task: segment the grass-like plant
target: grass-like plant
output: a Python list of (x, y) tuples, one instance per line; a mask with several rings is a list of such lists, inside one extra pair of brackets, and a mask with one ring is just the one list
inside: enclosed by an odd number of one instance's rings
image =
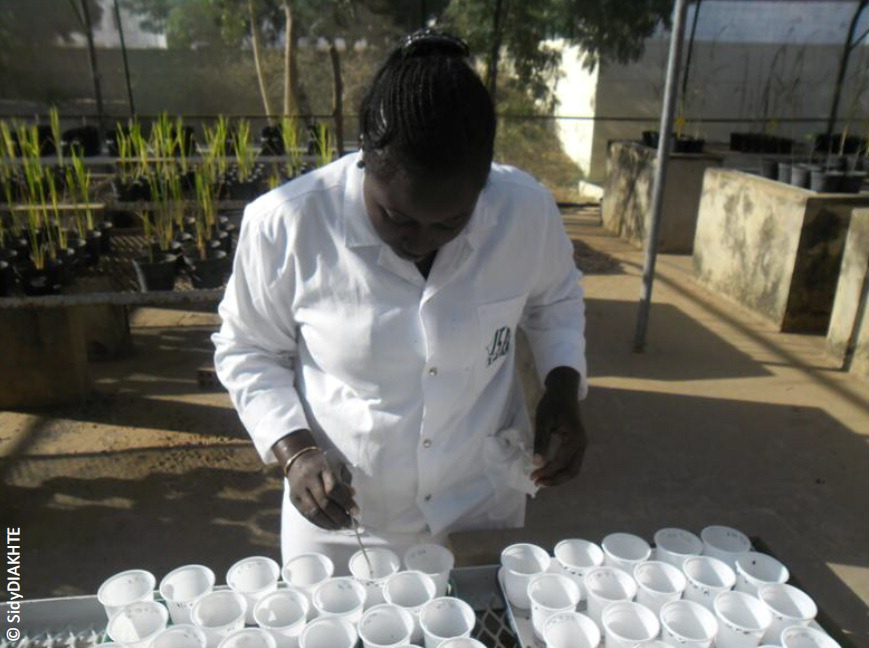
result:
[(119, 123), (116, 128), (116, 139), (118, 151), (119, 163), (119, 176), (121, 181), (125, 183), (129, 181), (131, 176), (131, 163), (133, 156), (132, 138), (127, 134), (122, 126)]
[(215, 123), (213, 129), (203, 125), (203, 130), (207, 148), (206, 157), (210, 159), (215, 165), (215, 170), (221, 178), (226, 172), (226, 141), (229, 130), (229, 125), (227, 119), (221, 114)]
[(130, 130), (131, 153), (137, 158), (137, 175), (148, 178), (150, 165), (148, 155), (148, 142), (142, 132), (141, 125), (135, 120), (131, 123)]
[(136, 212), (137, 217), (141, 220), (146, 243), (145, 250), (150, 263), (154, 263), (154, 258), (153, 247), (150, 243), (155, 236), (153, 223), (151, 218), (147, 211)]
[(50, 118), (50, 125), (54, 144), (59, 165), (63, 166), (63, 156), (61, 138), (61, 134), (59, 113), (56, 106), (53, 106), (50, 110), (49, 114)]
[(239, 180), (245, 183), (252, 175), (254, 166), (255, 154), (251, 141), (250, 123), (246, 119), (241, 119), (238, 124), (237, 130), (233, 141), (237, 163)]
[(73, 201), (76, 206), (81, 205), (87, 230), (94, 230), (94, 225), (93, 212), (91, 206), (91, 189), (92, 175), (90, 171), (85, 167), (83, 159), (79, 154), (73, 153), (72, 157), (73, 183)]
[(175, 123), (175, 145), (177, 148), (180, 166), (182, 174), (187, 174), (189, 169), (186, 143), (184, 137), (184, 127), (182, 117), (178, 116)]
[(315, 139), (315, 157), (318, 168), (324, 166), (332, 162), (334, 155), (332, 137), (330, 130), (327, 124), (323, 123), (319, 123), (316, 128)]
[(298, 124), (298, 118), (294, 116), (284, 116), (281, 121), (280, 130), (286, 158), (286, 173), (288, 177), (292, 178), (298, 171), (301, 166), (302, 155), (301, 152), (301, 139)]

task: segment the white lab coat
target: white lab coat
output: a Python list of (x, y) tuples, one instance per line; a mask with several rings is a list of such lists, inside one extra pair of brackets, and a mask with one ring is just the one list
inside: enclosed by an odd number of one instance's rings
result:
[[(579, 398), (585, 395), (584, 303), (572, 249), (551, 194), (528, 175), (510, 167), (494, 165), (471, 219), (460, 235), (438, 251), (427, 281), (410, 261), (398, 257), (374, 232), (361, 198), (364, 170), (356, 167), (357, 155), (350, 155), (264, 195), (245, 209), (232, 276), (219, 309), (223, 326), (214, 336), (216, 370), (264, 462), (276, 461), (270, 446), (290, 431), (306, 428), (350, 468), (363, 522), (371, 535), (369, 542), (408, 545), (461, 529), (522, 526), (526, 494), (507, 485), (504, 470), (484, 451), (496, 433), (509, 427), (525, 430), (530, 447), (530, 424), (514, 364), (514, 334), (520, 325), (528, 337), (541, 380), (555, 366), (573, 366), (582, 376)], [(282, 558), (330, 544), (351, 546), (352, 538), (324, 531), (308, 523), (291, 505), (285, 483), (282, 523)]]

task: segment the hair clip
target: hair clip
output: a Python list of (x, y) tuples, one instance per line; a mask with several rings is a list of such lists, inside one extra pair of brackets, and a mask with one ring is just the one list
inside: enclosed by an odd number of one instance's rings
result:
[(417, 30), (403, 38), (400, 44), (399, 49), (405, 57), (433, 55), (468, 57), (470, 53), (468, 46), (464, 41), (452, 35), (429, 28)]

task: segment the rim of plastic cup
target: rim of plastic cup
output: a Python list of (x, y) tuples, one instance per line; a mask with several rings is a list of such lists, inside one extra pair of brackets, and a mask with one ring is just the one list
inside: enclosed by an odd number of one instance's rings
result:
[[(434, 598), (437, 591), (437, 585), (431, 576), (423, 571), (415, 570), (406, 570), (394, 573), (387, 578), (383, 589), (384, 598), (387, 602), (408, 609), (417, 610)], [(428, 598), (420, 604), (412, 606), (407, 606), (393, 602), (390, 590), (392, 583), (401, 579), (406, 579), (408, 578), (418, 578), (424, 584)]]
[(168, 585), (171, 578), (181, 572), (190, 569), (197, 569), (204, 572), (209, 583), (209, 588), (213, 588), (216, 582), (216, 575), (211, 569), (203, 565), (194, 563), (180, 566), (175, 568), (169, 572), (161, 579), (159, 587), (159, 593), (166, 601), (173, 602), (190, 602), (207, 592), (201, 593), (191, 598), (182, 599), (176, 598), (171, 598), (164, 592), (164, 587)]
[[(748, 536), (738, 529), (723, 525), (710, 525), (703, 528), (700, 535), (704, 545), (708, 545), (714, 549), (721, 552), (733, 555), (751, 550), (751, 542)], [(739, 547), (732, 548), (712, 541), (713, 540), (717, 541), (723, 538), (732, 537), (734, 541), (739, 543)]]
[[(712, 640), (717, 634), (719, 625), (716, 616), (708, 609), (702, 605), (693, 601), (682, 599), (670, 601), (662, 605), (659, 615), (659, 619), (662, 627), (680, 639), (692, 642)], [(705, 628), (710, 624), (713, 630), (704, 637), (689, 637), (673, 629), (667, 618), (667, 613), (673, 608), (688, 608), (695, 612), (695, 615), (702, 618), (701, 625)]]
[[(571, 601), (566, 607), (575, 607), (581, 599), (581, 592), (578, 585), (575, 580), (563, 574), (553, 573), (546, 573), (531, 577), (529, 581), (526, 589), (529, 600), (534, 603), (532, 592), (538, 584), (547, 580), (556, 581), (563, 584), (570, 592), (569, 597)], [(561, 608), (554, 608), (543, 605), (538, 602), (537, 605), (547, 610), (561, 610)]]
[[(247, 600), (242, 594), (232, 590), (216, 590), (204, 594), (195, 601), (191, 610), (191, 621), (198, 627), (213, 630), (218, 630), (226, 627), (234, 623), (238, 620), (239, 616), (243, 618), (246, 614), (248, 605)], [(204, 602), (208, 602), (217, 598), (226, 598), (231, 597), (240, 606), (241, 610), (240, 615), (222, 625), (216, 626), (205, 625), (200, 618), (199, 613)]]
[(628, 598), (632, 599), (636, 596), (638, 587), (636, 582), (631, 575), (619, 568), (603, 565), (605, 566), (596, 567), (586, 571), (583, 577), (583, 583), (589, 597), (593, 596), (603, 601), (610, 602), (616, 602), (624, 599), (612, 599), (602, 595), (595, 591), (594, 588), (589, 587), (589, 583), (593, 581), (595, 576), (599, 573), (608, 573), (614, 575), (617, 580), (622, 584), (628, 586), (627, 591)]
[[(280, 567), (276, 561), (266, 556), (249, 556), (235, 562), (227, 571), (226, 576), (226, 582), (231, 590), (246, 594), (256, 594), (270, 589), (280, 578)], [(233, 574), (239, 567), (246, 563), (254, 561), (261, 562), (266, 564), (271, 570), (274, 583), (267, 584), (260, 588), (253, 590), (243, 590), (235, 588), (230, 582)]]
[[(763, 585), (759, 588), (757, 597), (771, 610), (774, 615), (787, 620), (802, 621), (808, 618), (809, 620), (814, 619), (818, 612), (817, 605), (812, 597), (802, 590), (792, 585), (784, 583), (769, 583)], [(795, 597), (805, 603), (808, 603), (809, 607), (812, 612), (808, 617), (802, 616), (795, 616), (786, 613), (771, 605), (767, 598), (770, 592), (787, 591), (790, 598)]]
[[(745, 577), (748, 582), (759, 587), (761, 584), (780, 583), (786, 583), (790, 578), (789, 568), (776, 558), (765, 553), (754, 551), (747, 551), (739, 554), (735, 557), (735, 570), (738, 576), (741, 575)], [(748, 560), (754, 560), (776, 568), (780, 568), (783, 572), (784, 580), (772, 581), (752, 573), (745, 567), (749, 566), (743, 563)]]
[[(395, 552), (386, 547), (369, 547), (364, 552), (360, 549), (353, 553), (348, 561), (348, 569), (353, 577), (367, 582), (376, 583), (382, 582), (397, 572), (401, 569), (401, 560)], [(372, 556), (379, 554), (385, 555), (389, 561), (393, 569), (390, 573), (383, 576), (374, 577), (369, 573), (369, 577), (357, 576), (353, 566), (361, 560), (367, 567), (367, 560), (370, 560)]]
[[(313, 591), (311, 597), (311, 603), (320, 615), (330, 616), (351, 614), (364, 606), (367, 598), (367, 590), (360, 582), (351, 576), (344, 577), (333, 577), (326, 580), (317, 585)], [(333, 612), (327, 611), (322, 608), (322, 591), (327, 588), (341, 583), (347, 583), (356, 591), (359, 596), (360, 603), (352, 609), (344, 612)]]
[[(440, 644), (439, 648), (486, 648), (486, 645), (472, 637), (461, 637), (459, 638), (453, 638), (445, 640), (444, 642)], [(413, 648), (409, 646), (405, 648)]]
[(791, 625), (783, 629), (781, 635), (781, 646), (785, 648), (789, 648), (787, 644), (791, 634), (803, 634), (808, 636), (813, 644), (819, 648), (841, 648), (841, 645), (825, 631), (806, 626)]
[[(672, 594), (677, 592), (682, 593), (687, 586), (687, 577), (680, 569), (669, 563), (657, 560), (649, 560), (636, 565), (633, 570), (633, 577), (639, 589), (655, 594)], [(637, 574), (652, 568), (661, 569), (677, 580), (682, 585), (676, 589), (668, 591), (660, 590), (654, 588), (641, 581)], [(670, 578), (671, 582), (674, 578)]]
[[(526, 576), (537, 574), (547, 570), (551, 562), (551, 558), (546, 550), (537, 545), (529, 543), (514, 543), (504, 548), (500, 555), (500, 565), (507, 571), (517, 575)], [(533, 556), (543, 563), (543, 567), (539, 571), (531, 572), (521, 572), (511, 568), (505, 563), (505, 557), (511, 557), (513, 553), (522, 550), (530, 550)]]
[(300, 645), (306, 644), (307, 636), (320, 625), (328, 624), (332, 625), (336, 624), (340, 624), (343, 628), (353, 639), (352, 646), (358, 642), (358, 632), (352, 623), (342, 617), (326, 616), (324, 617), (319, 617), (306, 624), (300, 635)]
[(429, 575), (443, 573), (441, 572), (426, 572), (417, 568), (411, 568), (409, 564), (408, 558), (412, 556), (416, 552), (423, 550), (433, 550), (443, 556), (448, 558), (449, 566), (443, 571), (451, 571), (455, 565), (455, 555), (447, 548), (441, 545), (433, 543), (414, 545), (405, 551), (402, 557), (402, 563), (405, 567), (407, 571), (420, 571)]
[[(151, 648), (157, 646), (157, 642), (164, 636), (182, 633), (191, 632), (195, 634), (200, 646), (203, 648), (207, 645), (207, 639), (202, 629), (191, 623), (183, 623), (168, 626), (152, 639)], [(105, 644), (99, 644), (100, 647), (107, 645)]]
[[(717, 618), (721, 619), (726, 624), (742, 633), (750, 633), (763, 631), (769, 626), (772, 621), (772, 614), (767, 606), (756, 597), (744, 592), (734, 591), (725, 591), (718, 594), (713, 601), (713, 609)], [(739, 623), (731, 619), (722, 612), (721, 607), (724, 601), (729, 598), (742, 599), (747, 606), (751, 606), (759, 612), (765, 615), (765, 621), (758, 626), (749, 627)]]
[(421, 610), (419, 619), (420, 625), (424, 632), (440, 640), (444, 640), (448, 638), (432, 632), (426, 620), (427, 610), (443, 602), (449, 602), (460, 609), (465, 620), (469, 622), (471, 632), (476, 624), (476, 616), (472, 607), (465, 601), (456, 597), (446, 596), (434, 598), (426, 603)]
[(409, 641), (415, 626), (415, 622), (412, 614), (406, 609), (398, 605), (387, 603), (381, 603), (373, 606), (365, 611), (357, 626), (357, 631), (359, 638), (363, 641), (375, 646), (385, 645), (376, 643), (368, 639), (363, 639), (362, 632), (366, 618), (377, 612), (383, 612), (387, 610), (396, 612), (401, 619), (407, 631), (407, 635), (406, 640)]
[(588, 616), (578, 612), (575, 611), (571, 612), (559, 612), (552, 615), (544, 622), (544, 626), (542, 634), (545, 642), (549, 643), (547, 635), (550, 631), (551, 626), (569, 620), (578, 623), (586, 629), (596, 640), (591, 642), (591, 646), (595, 647), (599, 645), (601, 641), (601, 631), (599, 626)]
[[(553, 549), (553, 554), (558, 562), (569, 567), (586, 569), (603, 565), (604, 553), (600, 545), (589, 540), (581, 538), (567, 538), (558, 542)], [(593, 555), (593, 563), (589, 565), (581, 565), (564, 560), (559, 554), (563, 553), (559, 548), (567, 547), (575, 544), (578, 544), (590, 550)]]
[(136, 575), (144, 575), (149, 585), (145, 595), (153, 594), (156, 584), (156, 577), (150, 572), (144, 569), (137, 568), (123, 571), (115, 574), (106, 579), (100, 586), (97, 593), (97, 598), (98, 602), (105, 606), (118, 607), (131, 603), (137, 602), (141, 599), (120, 604), (105, 601), (105, 590), (115, 581), (121, 578)]
[(334, 574), (334, 562), (327, 555), (317, 552), (309, 552), (294, 556), (284, 563), (280, 570), (280, 577), (283, 582), (293, 587), (310, 588), (315, 586), (324, 580), (325, 578), (317, 583), (306, 585), (300, 585), (293, 583), (291, 579), (287, 577), (288, 571), (291, 564), (300, 560), (314, 558), (326, 567), (327, 574), (326, 578), (331, 578)]
[[(615, 560), (625, 562), (635, 563), (647, 560), (651, 554), (651, 546), (645, 539), (638, 535), (627, 532), (613, 532), (604, 537), (601, 543), (601, 547), (605, 555)], [(635, 545), (640, 550), (641, 555), (637, 557), (631, 557), (614, 554), (612, 550), (612, 543), (616, 541), (628, 541), (631, 545)]]
[[(604, 629), (604, 635), (607, 631), (621, 642), (626, 643), (634, 641), (638, 643), (655, 639), (660, 634), (661, 624), (657, 616), (650, 609), (643, 605), (632, 601), (620, 601), (608, 605), (602, 610), (601, 617), (601, 625)], [(630, 610), (640, 616), (645, 618), (646, 622), (651, 621), (654, 629), (649, 638), (645, 640), (636, 640), (622, 635), (607, 626), (607, 618), (621, 610)], [(646, 623), (643, 623), (645, 629)]]
[[(266, 595), (257, 602), (254, 608), (253, 613), (254, 621), (262, 628), (272, 630), (285, 630), (293, 628), (305, 621), (310, 611), (311, 604), (306, 596), (294, 587), (291, 586), (284, 589), (277, 590)], [(302, 617), (293, 623), (286, 625), (274, 625), (266, 621), (259, 618), (268, 603), (275, 598), (287, 598), (292, 597), (300, 606), (302, 613)]]
[[(682, 528), (676, 527), (665, 527), (656, 531), (653, 537), (656, 547), (670, 554), (680, 557), (686, 557), (696, 555), (700, 555), (703, 549), (703, 543), (700, 537), (692, 532)], [(665, 534), (673, 534), (674, 532), (683, 537), (696, 547), (696, 551), (686, 552), (679, 551), (667, 547), (661, 542), (661, 538), (665, 537)]]
[[(736, 582), (736, 573), (732, 567), (721, 559), (706, 555), (692, 556), (685, 560), (682, 570), (689, 582), (698, 587), (704, 588), (713, 587), (722, 587), (728, 589), (733, 588)], [(719, 585), (713, 585), (709, 583), (697, 580), (693, 575), (689, 573), (689, 566), (698, 563), (705, 563), (710, 565), (715, 568), (716, 572), (720, 574), (723, 567), (723, 574), (727, 576), (724, 583)]]
[[(109, 619), (106, 629), (106, 633), (114, 642), (124, 644), (148, 644), (161, 632), (167, 628), (169, 617), (168, 609), (164, 605), (151, 600), (137, 601), (121, 606), (119, 610)], [(157, 612), (161, 620), (161, 626), (146, 636), (131, 640), (126, 641), (122, 641), (114, 635), (112, 629), (118, 620), (136, 607), (145, 607)]]
[(229, 646), (237, 637), (247, 635), (253, 635), (262, 638), (265, 642), (267, 648), (277, 648), (275, 638), (267, 630), (256, 627), (245, 627), (230, 633), (226, 636), (222, 638), (218, 645), (218, 648)]

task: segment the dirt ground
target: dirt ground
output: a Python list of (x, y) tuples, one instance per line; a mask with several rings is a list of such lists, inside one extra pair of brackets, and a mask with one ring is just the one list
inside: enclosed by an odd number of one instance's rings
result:
[[(869, 586), (869, 382), (838, 370), (824, 352), (823, 338), (781, 334), (754, 315), (705, 291), (692, 280), (689, 257), (661, 256), (647, 347), (643, 355), (631, 352), (643, 254), (602, 230), (593, 210), (575, 209), (565, 217), (585, 279), (591, 393), (582, 408), (591, 443), (581, 476), (570, 485), (542, 493), (530, 503), (525, 531), (455, 537), (454, 546), (464, 564), (491, 562), (498, 549), (519, 537), (549, 545), (568, 534), (599, 541), (607, 531), (631, 531), (650, 539), (656, 528), (678, 525), (698, 533), (707, 524), (728, 524), (742, 529), (786, 562), (836, 626), (844, 630), (855, 645), (869, 647), (866, 632)], [(261, 464), (223, 391), (199, 388), (196, 369), (209, 364), (217, 319), (212, 307), (200, 310), (140, 309), (131, 314), (134, 348), (128, 357), (92, 365), (95, 390), (88, 402), (40, 412), (0, 412), (0, 461), (3, 522), (22, 531), (22, 582), (27, 598), (93, 593), (106, 577), (125, 568), (144, 567), (160, 577), (180, 563), (206, 563), (221, 577), (241, 557), (259, 553), (279, 558), (278, 530), (281, 482), (275, 469)]]

